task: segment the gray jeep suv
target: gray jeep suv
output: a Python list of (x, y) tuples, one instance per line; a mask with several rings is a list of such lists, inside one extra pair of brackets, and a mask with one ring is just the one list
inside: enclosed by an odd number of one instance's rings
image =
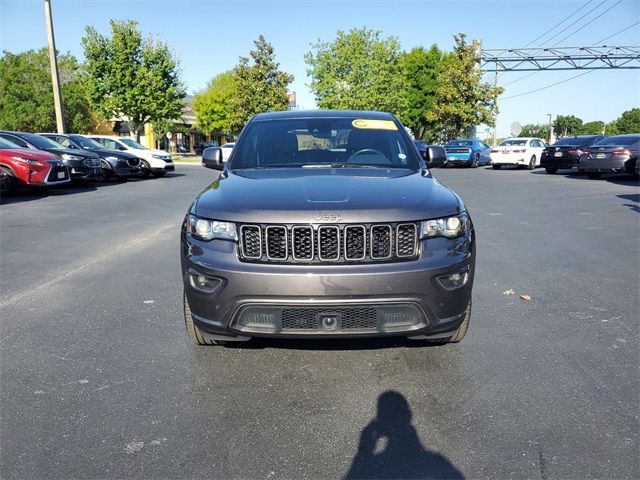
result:
[(184, 288), (184, 314), (188, 335), (197, 345), (219, 344), (259, 337), (339, 338), (400, 335), (436, 343), (459, 342), (469, 327), (475, 260), (475, 234), (469, 214), (459, 196), (433, 178), (402, 125), (393, 115), (377, 112), (320, 110), (279, 112), (255, 115), (244, 128), (228, 162), (223, 166), (220, 148), (207, 148), (203, 153), (203, 166), (223, 170), (219, 177), (195, 199), (183, 221), (181, 236), (181, 259)]

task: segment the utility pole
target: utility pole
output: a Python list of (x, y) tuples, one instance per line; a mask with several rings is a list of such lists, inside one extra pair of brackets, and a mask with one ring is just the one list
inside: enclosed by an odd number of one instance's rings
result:
[(50, 0), (44, 0), (45, 17), (47, 30), (50, 66), (53, 91), (54, 103), (56, 117), (57, 133), (64, 133), (64, 123), (59, 84), (57, 58), (53, 28)]
[(552, 114), (547, 114), (549, 118), (548, 124), (549, 126), (549, 139), (548, 141), (550, 145), (552, 142), (552, 137), (553, 133), (552, 128)]
[[(496, 96), (494, 107), (494, 120), (493, 137), (492, 146), (495, 147), (497, 143), (497, 110), (498, 112), (497, 103), (497, 98)], [(497, 88), (498, 80), (498, 74), (497, 65), (496, 63), (494, 82), (494, 88)]]

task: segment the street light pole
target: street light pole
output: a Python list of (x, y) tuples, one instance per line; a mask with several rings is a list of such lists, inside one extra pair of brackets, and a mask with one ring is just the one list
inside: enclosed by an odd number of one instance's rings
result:
[[(494, 107), (494, 122), (493, 135), (492, 146), (495, 147), (497, 142), (497, 98), (496, 96)], [(494, 88), (497, 88), (498, 81), (498, 77), (497, 64), (496, 65), (494, 80)]]
[(549, 136), (548, 143), (551, 144), (552, 142), (553, 131), (552, 128), (552, 114), (547, 114), (549, 118), (548, 124), (549, 128)]
[(48, 45), (50, 65), (56, 119), (57, 133), (64, 133), (64, 123), (59, 84), (57, 59), (54, 35), (50, 0), (44, 0), (45, 16), (48, 40)]

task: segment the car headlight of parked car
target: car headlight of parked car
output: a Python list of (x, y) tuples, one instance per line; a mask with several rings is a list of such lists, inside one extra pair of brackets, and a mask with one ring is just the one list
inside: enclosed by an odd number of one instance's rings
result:
[(436, 237), (455, 238), (465, 233), (470, 227), (470, 223), (468, 215), (465, 213), (461, 213), (461, 214), (453, 216), (422, 221), (421, 224), (421, 238), (432, 238)]
[(65, 153), (61, 155), (61, 158), (65, 161), (82, 161), (83, 159), (83, 157), (78, 156)]
[(168, 161), (170, 160), (170, 156), (156, 154), (152, 154), (152, 157), (158, 159), (166, 161)]
[(29, 165), (36, 166), (44, 166), (43, 164), (35, 160), (33, 160), (25, 158), (18, 156), (13, 156), (12, 159), (16, 161), (25, 163)]
[(235, 223), (229, 222), (206, 219), (193, 215), (189, 215), (187, 223), (187, 233), (198, 240), (209, 241), (215, 239), (220, 239), (236, 241), (238, 240), (237, 232)]

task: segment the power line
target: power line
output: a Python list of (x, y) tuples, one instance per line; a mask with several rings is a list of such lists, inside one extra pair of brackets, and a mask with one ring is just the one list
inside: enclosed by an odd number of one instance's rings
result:
[(594, 43), (594, 46), (599, 44), (615, 36), (640, 24), (640, 21), (637, 22), (605, 38)]
[[(598, 4), (593, 8), (586, 13), (571, 24), (570, 27), (577, 24), (579, 22), (601, 6), (609, 0), (604, 0)], [(565, 32), (566, 31), (560, 31), (548, 39), (547, 38), (546, 42), (550, 42), (552, 40)]]
[(560, 84), (565, 83), (571, 80), (575, 79), (593, 72), (595, 70), (588, 70), (572, 77), (563, 80), (534, 90), (511, 96), (507, 97), (501, 98), (501, 100), (505, 100), (520, 97), (526, 95), (544, 90)]
[(592, 23), (600, 18), (614, 8), (624, 0), (618, 0), (616, 3), (585, 24), (580, 27), (570, 34), (562, 38), (560, 41), (553, 45), (553, 47), (557, 46), (558, 45), (578, 32), (585, 28)]
[(592, 2), (594, 0), (589, 0), (584, 4), (576, 10), (562, 20), (551, 28), (524, 46), (523, 48), (525, 48), (529, 46), (548, 34), (567, 20), (584, 8)]

